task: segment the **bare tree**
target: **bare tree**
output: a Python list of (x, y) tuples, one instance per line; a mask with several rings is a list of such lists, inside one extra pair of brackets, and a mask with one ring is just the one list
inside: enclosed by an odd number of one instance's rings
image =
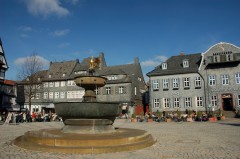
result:
[(27, 101), (28, 100), (29, 107), (29, 111), (31, 112), (32, 98), (35, 97), (37, 91), (40, 91), (36, 87), (40, 86), (41, 82), (40, 83), (41, 70), (43, 70), (44, 64), (40, 57), (35, 53), (32, 54), (32, 55), (24, 59), (24, 60), (20, 65), (18, 74), (18, 78), (22, 81), (20, 82), (24, 87), (24, 97)]

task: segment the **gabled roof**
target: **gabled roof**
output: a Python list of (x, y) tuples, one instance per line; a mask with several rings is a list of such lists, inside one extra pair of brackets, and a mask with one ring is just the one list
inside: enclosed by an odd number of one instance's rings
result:
[[(55, 62), (51, 62), (50, 67), (47, 73), (47, 77), (46, 75), (45, 80), (56, 80), (65, 79), (69, 78), (69, 77), (73, 71), (75, 67), (78, 62), (78, 60), (75, 60), (71, 61)], [(49, 75), (51, 75), (51, 78), (49, 78)], [(65, 74), (65, 76), (62, 75)]]
[(2, 44), (1, 37), (0, 40), (0, 56), (1, 58), (0, 63), (0, 67), (5, 69), (6, 71), (8, 69), (8, 65), (6, 60), (4, 50)]
[[(181, 55), (175, 56), (170, 57), (167, 61), (163, 62), (167, 64), (167, 69), (162, 69), (162, 66), (160, 65), (158, 66), (153, 70), (148, 73), (147, 72), (147, 76), (159, 76), (168, 75), (181, 74), (190, 73), (194, 73), (198, 72), (198, 68), (200, 64), (201, 60), (201, 53), (198, 53), (196, 54)], [(189, 66), (188, 68), (184, 68), (183, 65), (183, 60), (188, 60), (189, 62)]]

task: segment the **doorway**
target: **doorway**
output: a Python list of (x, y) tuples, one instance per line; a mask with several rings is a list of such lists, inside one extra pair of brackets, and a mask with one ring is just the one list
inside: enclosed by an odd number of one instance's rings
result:
[(224, 111), (232, 111), (233, 109), (233, 102), (232, 95), (230, 94), (222, 94), (222, 107)]

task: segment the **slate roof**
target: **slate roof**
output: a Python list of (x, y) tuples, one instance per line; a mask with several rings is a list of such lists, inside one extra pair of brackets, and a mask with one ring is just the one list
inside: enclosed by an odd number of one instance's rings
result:
[[(79, 62), (78, 60), (74, 60), (72, 61), (55, 62), (51, 62), (50, 67), (46, 75), (45, 80), (51, 81), (52, 80), (59, 80), (68, 79), (69, 77), (72, 73), (75, 67)], [(51, 75), (51, 78), (49, 78), (49, 75)], [(65, 74), (65, 76), (62, 75)]]
[[(179, 74), (194, 73), (198, 72), (198, 70), (201, 60), (201, 53), (198, 53), (194, 54), (183, 55), (173, 56), (168, 59), (163, 63), (167, 63), (167, 69), (162, 69), (162, 65), (161, 64), (158, 66), (153, 70), (147, 73), (148, 78), (149, 77), (152, 76), (157, 76), (172, 75)], [(183, 65), (183, 60), (186, 60), (186, 58), (189, 62), (189, 66), (188, 68), (184, 68)]]
[(109, 83), (126, 83), (131, 82), (138, 77), (141, 77), (143, 81), (144, 80), (142, 76), (141, 67), (139, 63), (132, 63), (134, 64), (130, 64), (120, 65), (104, 67), (104, 69), (102, 70), (98, 70), (96, 73), (101, 76), (118, 75), (126, 75), (126, 78), (121, 79), (117, 80), (110, 80), (106, 82)]

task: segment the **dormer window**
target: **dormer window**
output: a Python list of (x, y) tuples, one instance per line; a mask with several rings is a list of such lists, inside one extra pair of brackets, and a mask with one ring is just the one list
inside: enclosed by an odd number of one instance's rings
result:
[(40, 79), (42, 78), (38, 78), (38, 81), (42, 80)]
[(49, 78), (53, 77), (51, 76), (53, 75), (49, 74)]
[(66, 74), (64, 73), (63, 72), (62, 77), (65, 77)]
[(167, 63), (162, 63), (162, 68), (163, 70), (167, 69)]
[(183, 59), (183, 68), (188, 68), (189, 66), (189, 60), (185, 59), (184, 61)]

